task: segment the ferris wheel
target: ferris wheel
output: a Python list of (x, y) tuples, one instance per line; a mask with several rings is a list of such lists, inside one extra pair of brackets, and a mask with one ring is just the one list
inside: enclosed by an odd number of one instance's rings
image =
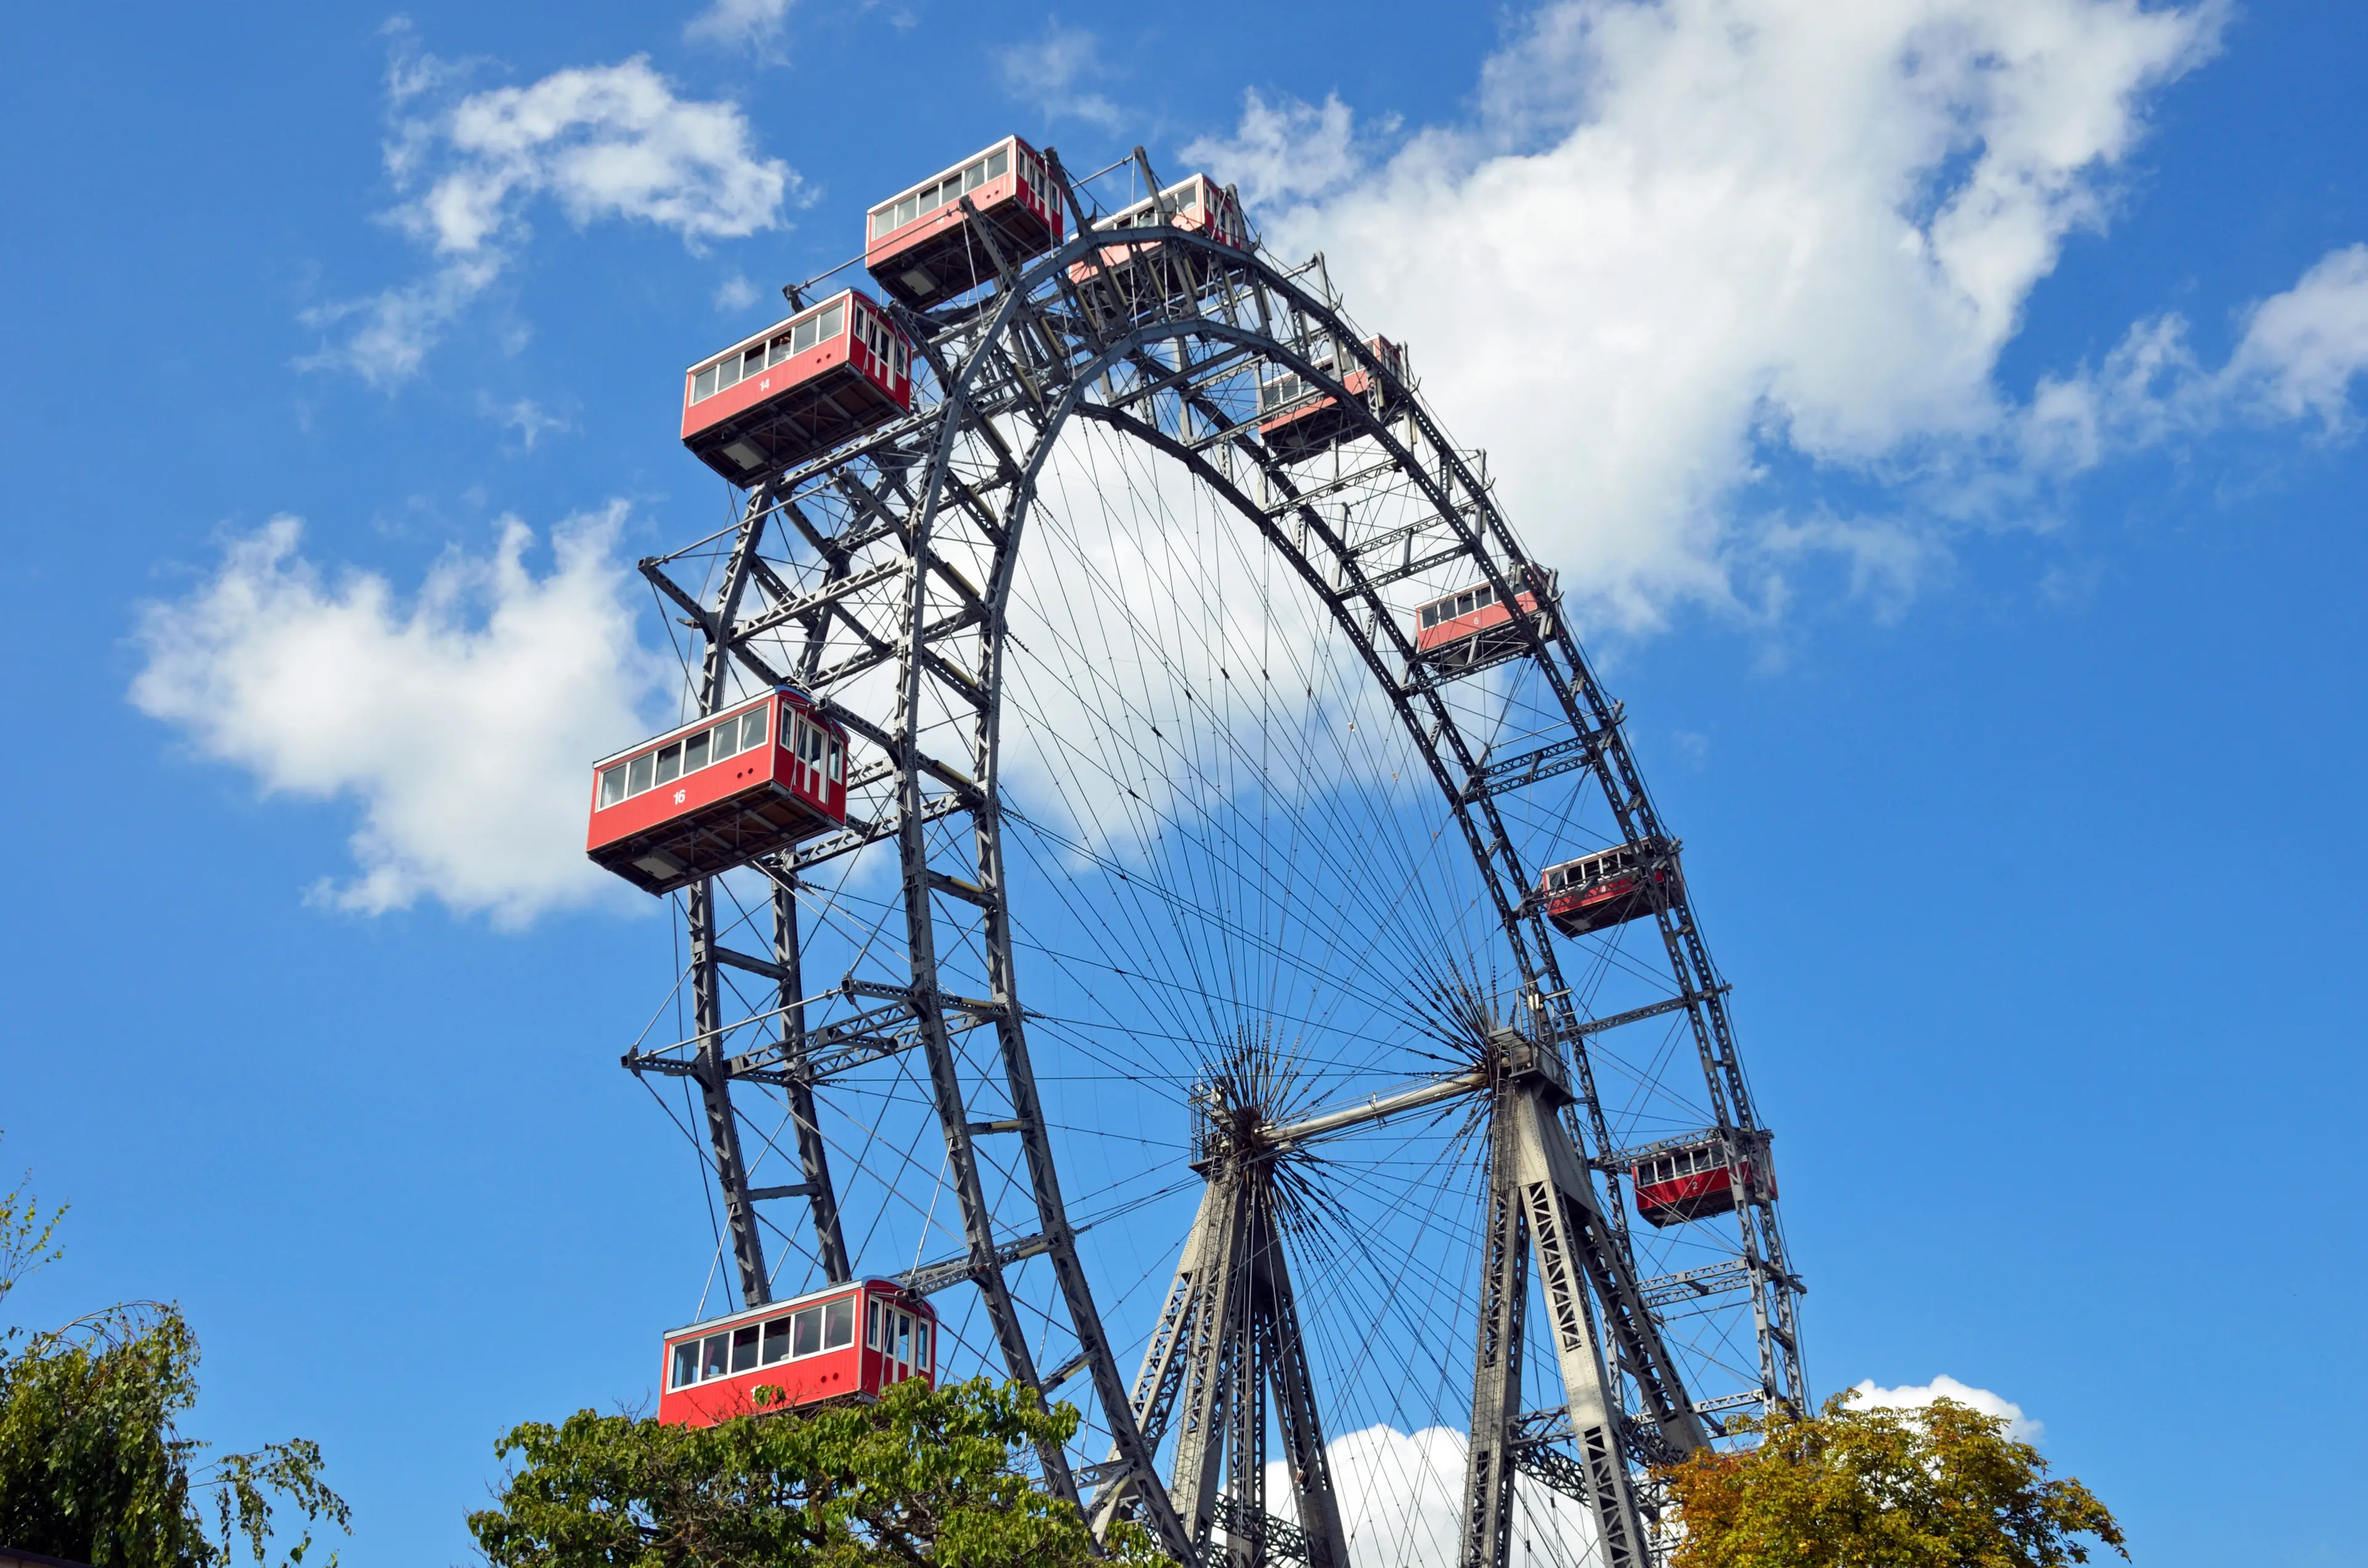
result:
[(1077, 1437), (1037, 1455), (1044, 1483), (1099, 1523), (1132, 1517), (1181, 1560), (1326, 1568), (1652, 1562), (1662, 1545), (1651, 1467), (1725, 1438), (1730, 1416), (1807, 1405), (1769, 1131), (1758, 1119), (1680, 859), (1544, 567), (1498, 513), (1481, 453), (1453, 446), (1423, 402), (1409, 350), (1351, 324), (1320, 259), (1283, 266), (1259, 247), (1232, 191), (1200, 175), (1163, 185), (1142, 153), (1090, 176), (1012, 137), (871, 210), (863, 288), (791, 296), (791, 316), (685, 371), (684, 443), (733, 485), (726, 526), (640, 567), (685, 637), (686, 722), (595, 767), (592, 856), (681, 910), (678, 1029), (652, 1026), (624, 1064), (681, 1104), (720, 1197), (719, 1256), (737, 1301), (666, 1336), (661, 1415), (703, 1422), (744, 1413), (758, 1382), (803, 1400), (865, 1396), (903, 1377), (1008, 1376), (1082, 1411)]

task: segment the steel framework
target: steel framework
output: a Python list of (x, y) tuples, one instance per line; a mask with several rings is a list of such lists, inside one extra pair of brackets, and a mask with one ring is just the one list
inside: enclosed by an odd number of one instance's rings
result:
[[(1642, 1562), (1649, 1550), (1636, 1471), (1718, 1437), (1718, 1410), (1804, 1406), (1793, 1275), (1771, 1198), (1740, 1203), (1721, 1261), (1664, 1278), (1641, 1278), (1622, 1199), (1626, 1165), (1597, 1083), (1591, 1041), (1652, 1017), (1682, 1022), (1708, 1117), (1698, 1136), (1765, 1150), (1716, 970), (1682, 891), (1653, 911), (1668, 996), (1608, 1017), (1584, 1017), (1532, 892), (1538, 867), (1506, 816), (1526, 792), (1571, 775), (1592, 782), (1625, 842), (1669, 838), (1609, 700), (1561, 615), (1520, 621), (1489, 664), (1444, 667), (1417, 655), (1404, 598), (1418, 576), (1486, 583), (1508, 603), (1531, 560), (1497, 506), (1479, 456), (1453, 447), (1416, 392), (1347, 320), (1320, 259), (1292, 267), (1171, 224), (1132, 230), (1115, 259), (1066, 182), (1076, 238), (1045, 257), (992, 257), (997, 281), (969, 299), (896, 319), (919, 349), (915, 413), (746, 491), (728, 528), (640, 568), (700, 646), (690, 698), (713, 712), (747, 683), (803, 685), (860, 743), (846, 830), (757, 863), (769, 889), (770, 953), (735, 949), (723, 881), (697, 883), (683, 898), (691, 1023), (681, 1040), (631, 1051), (624, 1065), (695, 1087), (741, 1300), (769, 1300), (764, 1204), (802, 1201), (806, 1247), (835, 1281), (855, 1267), (818, 1107), (838, 1083), (886, 1061), (918, 1059), (964, 1245), (901, 1276), (915, 1290), (975, 1290), (1004, 1372), (1048, 1392), (1082, 1374), (1110, 1451), (1094, 1466), (1046, 1447), (1043, 1479), (1065, 1497), (1097, 1486), (1104, 1517), (1123, 1501), (1183, 1561), (1221, 1532), (1235, 1556), (1347, 1568), (1347, 1548), (1325, 1466), (1318, 1387), (1303, 1349), (1267, 1165), (1234, 1145), (1205, 1159), (1203, 1202), (1138, 1384), (1130, 1390), (1088, 1283), (1032, 1063), (1011, 918), (1001, 736), (1012, 587), (1046, 467), (1066, 429), (1097, 426), (1170, 459), (1232, 512), (1330, 621), (1415, 749), (1486, 891), (1520, 1002), (1484, 1067), (1415, 1092), (1466, 1098), (1486, 1119), (1487, 1176), (1463, 1555), (1473, 1568), (1505, 1564), (1516, 1471), (1587, 1500), (1608, 1562)], [(811, 985), (798, 899), (834, 866), (866, 852), (892, 858), (897, 971)], [(1286, 368), (1351, 411), (1358, 438), (1314, 457), (1280, 458), (1258, 439), (1256, 380)], [(1690, 1392), (1666, 1330), (1671, 1312), (1713, 1298), (1744, 1311), (1751, 1375), (1731, 1393)], [(1507, 750), (1474, 728), (1455, 692), (1493, 671), (1546, 694), (1558, 727)], [(1534, 1265), (1565, 1395), (1559, 1409), (1524, 1411), (1519, 1362)], [(753, 1185), (745, 1099), (757, 1089), (781, 1096), (798, 1181)], [(1260, 1491), (1268, 1392), (1289, 1446), (1299, 1525), (1267, 1518)], [(1016, 1149), (1017, 1196), (989, 1194), (981, 1148)], [(1049, 1268), (1055, 1288), (1024, 1313), (1010, 1277), (1028, 1259)], [(1219, 1491), (1219, 1450), (1233, 1451), (1235, 1486)], [(1178, 1456), (1165, 1483), (1155, 1460), (1169, 1437)], [(1161, 188), (1138, 149), (1143, 188)]]
[[(1156, 1447), (1173, 1426), (1176, 1446), (1167, 1495), (1205, 1561), (1213, 1538), (1222, 1531), (1228, 1559), (1254, 1564), (1282, 1557), (1309, 1568), (1349, 1568), (1349, 1559), (1286, 1252), (1278, 1167), (1307, 1136), (1302, 1128), (1270, 1126), (1258, 1058), (1236, 1058), (1236, 1070), (1207, 1083), (1199, 1095), (1193, 1167), (1207, 1180), (1204, 1193), (1134, 1386), (1131, 1412), (1145, 1443)], [(1266, 1507), (1268, 1393), (1271, 1392), (1296, 1523), (1271, 1516)], [(1140, 1512), (1156, 1481), (1130, 1473), (1102, 1487), (1091, 1513), (1098, 1528), (1122, 1512)]]

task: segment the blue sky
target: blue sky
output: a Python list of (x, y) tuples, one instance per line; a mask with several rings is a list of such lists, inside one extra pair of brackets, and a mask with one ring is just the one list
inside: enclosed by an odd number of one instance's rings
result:
[(1324, 250), (1359, 319), (1406, 340), (1449, 427), (1490, 453), (1516, 527), (1558, 566), (1687, 858), (1779, 1154), (1816, 1389), (1963, 1381), (2013, 1403), (2123, 1517), (2146, 1563), (2354, 1562), (2360, 1440), (2343, 1425), (2276, 1446), (2274, 1502), (2231, 1508), (2218, 1453), (2368, 1394), (2354, 1301), (2367, 1282), (2338, 1153), (2363, 1086), (2352, 971), (2362, 939), (2362, 369), (2368, 367), (2368, 124), (2355, 85), (2368, 24), (2351, 7), (2150, 7), (2068, 0), (1437, 6), (1201, 6), (1173, 20), (1062, 10), (733, 0), (723, 7), (51, 8), (14, 17), (0, 62), (0, 185), (10, 216), (0, 406), (13, 816), (28, 826), (0, 948), (11, 1008), (0, 1163), (73, 1205), (65, 1257), (8, 1303), (28, 1323), (133, 1296), (179, 1299), (207, 1346), (199, 1432), (231, 1445), (314, 1436), (358, 1510), (350, 1564), (456, 1561), (510, 1423), (643, 1397), (655, 1334), (696, 1307), (712, 1246), (699, 1166), (615, 1058), (666, 988), (667, 927), (580, 865), (580, 766), (670, 714), (660, 622), (620, 573), (724, 520), (729, 502), (674, 439), (679, 368), (770, 320), (775, 288), (847, 259), (867, 203), (1015, 129), (1092, 168), (1133, 147), (1241, 182), (1275, 250)]

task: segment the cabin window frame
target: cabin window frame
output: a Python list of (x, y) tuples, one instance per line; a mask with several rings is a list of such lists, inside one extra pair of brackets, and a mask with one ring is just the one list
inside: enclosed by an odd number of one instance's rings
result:
[(848, 304), (860, 297), (847, 290), (826, 302), (788, 322), (777, 332), (770, 332), (752, 345), (743, 343), (691, 371), (689, 404), (695, 405), (731, 389), (750, 377), (778, 366), (838, 336), (846, 328)]
[[(605, 811), (763, 746), (773, 727), (768, 716), (775, 703), (762, 699), (747, 707), (705, 722), (700, 728), (677, 735), (667, 743), (596, 769), (596, 812)], [(669, 750), (677, 753), (677, 773), (665, 778), (656, 778), (656, 760)], [(734, 741), (728, 750), (717, 750), (716, 738), (728, 729), (735, 730)], [(610, 779), (623, 776), (623, 793), (609, 799)], [(689, 759), (695, 748), (705, 759), (693, 766)], [(636, 769), (643, 782), (634, 784)]]
[[(846, 1314), (847, 1339), (833, 1343), (831, 1307), (852, 1305), (861, 1291), (818, 1301), (812, 1301), (774, 1315), (734, 1324), (710, 1333), (669, 1342), (667, 1391), (674, 1392), (762, 1371), (782, 1364), (856, 1348), (853, 1311)], [(814, 1326), (815, 1348), (796, 1350), (798, 1324), (810, 1319)], [(778, 1338), (789, 1342), (787, 1353), (767, 1359), (763, 1351)], [(687, 1381), (680, 1378), (687, 1353), (695, 1375)], [(749, 1348), (749, 1360), (742, 1365), (740, 1354), (744, 1338)], [(711, 1369), (716, 1363), (713, 1349), (720, 1346), (723, 1370)], [(768, 1331), (784, 1324), (788, 1331), (778, 1336)]]

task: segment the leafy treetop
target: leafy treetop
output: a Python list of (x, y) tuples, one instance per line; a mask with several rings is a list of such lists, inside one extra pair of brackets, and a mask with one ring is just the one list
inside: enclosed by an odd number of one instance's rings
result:
[[(300, 1438), (200, 1463), (204, 1443), (178, 1435), (176, 1419), (196, 1403), (199, 1343), (176, 1306), (140, 1301), (107, 1308), (51, 1332), (0, 1334), (0, 1544), (105, 1568), (214, 1568), (234, 1562), (233, 1541), (242, 1538), (256, 1564), (267, 1561), (275, 1494), (294, 1504), (306, 1520), (347, 1528), (348, 1506), (321, 1480), (322, 1456), (316, 1444)], [(45, 1216), (22, 1185), (0, 1199), (0, 1298), (35, 1268), (59, 1256), (51, 1243), (63, 1208)], [(312, 1543), (309, 1528), (285, 1559), (290, 1568), (302, 1563)], [(209, 1498), (216, 1519), (210, 1533), (200, 1503)]]
[(1660, 1471), (1679, 1511), (1683, 1538), (1670, 1568), (2058, 1568), (2089, 1561), (2086, 1535), (2126, 1556), (2122, 1529), (2105, 1506), (2076, 1478), (2052, 1479), (2036, 1448), (2009, 1438), (2006, 1421), (1944, 1398), (1918, 1410), (1850, 1409), (1846, 1392), (1828, 1400), (1816, 1416), (1742, 1424), (1762, 1438), (1754, 1449), (1732, 1453), (1703, 1452)]
[(1019, 1468), (1023, 1453), (1071, 1437), (1079, 1418), (1070, 1406), (1043, 1409), (1027, 1389), (979, 1380), (937, 1389), (916, 1379), (893, 1387), (876, 1403), (760, 1413), (709, 1427), (684, 1427), (646, 1417), (581, 1411), (558, 1426), (529, 1422), (498, 1443), (496, 1454), (518, 1461), (492, 1507), (467, 1521), (493, 1568), (1085, 1568), (1102, 1561), (1136, 1568), (1166, 1563), (1144, 1531), (1116, 1526), (1101, 1557), (1077, 1508), (1053, 1497)]

